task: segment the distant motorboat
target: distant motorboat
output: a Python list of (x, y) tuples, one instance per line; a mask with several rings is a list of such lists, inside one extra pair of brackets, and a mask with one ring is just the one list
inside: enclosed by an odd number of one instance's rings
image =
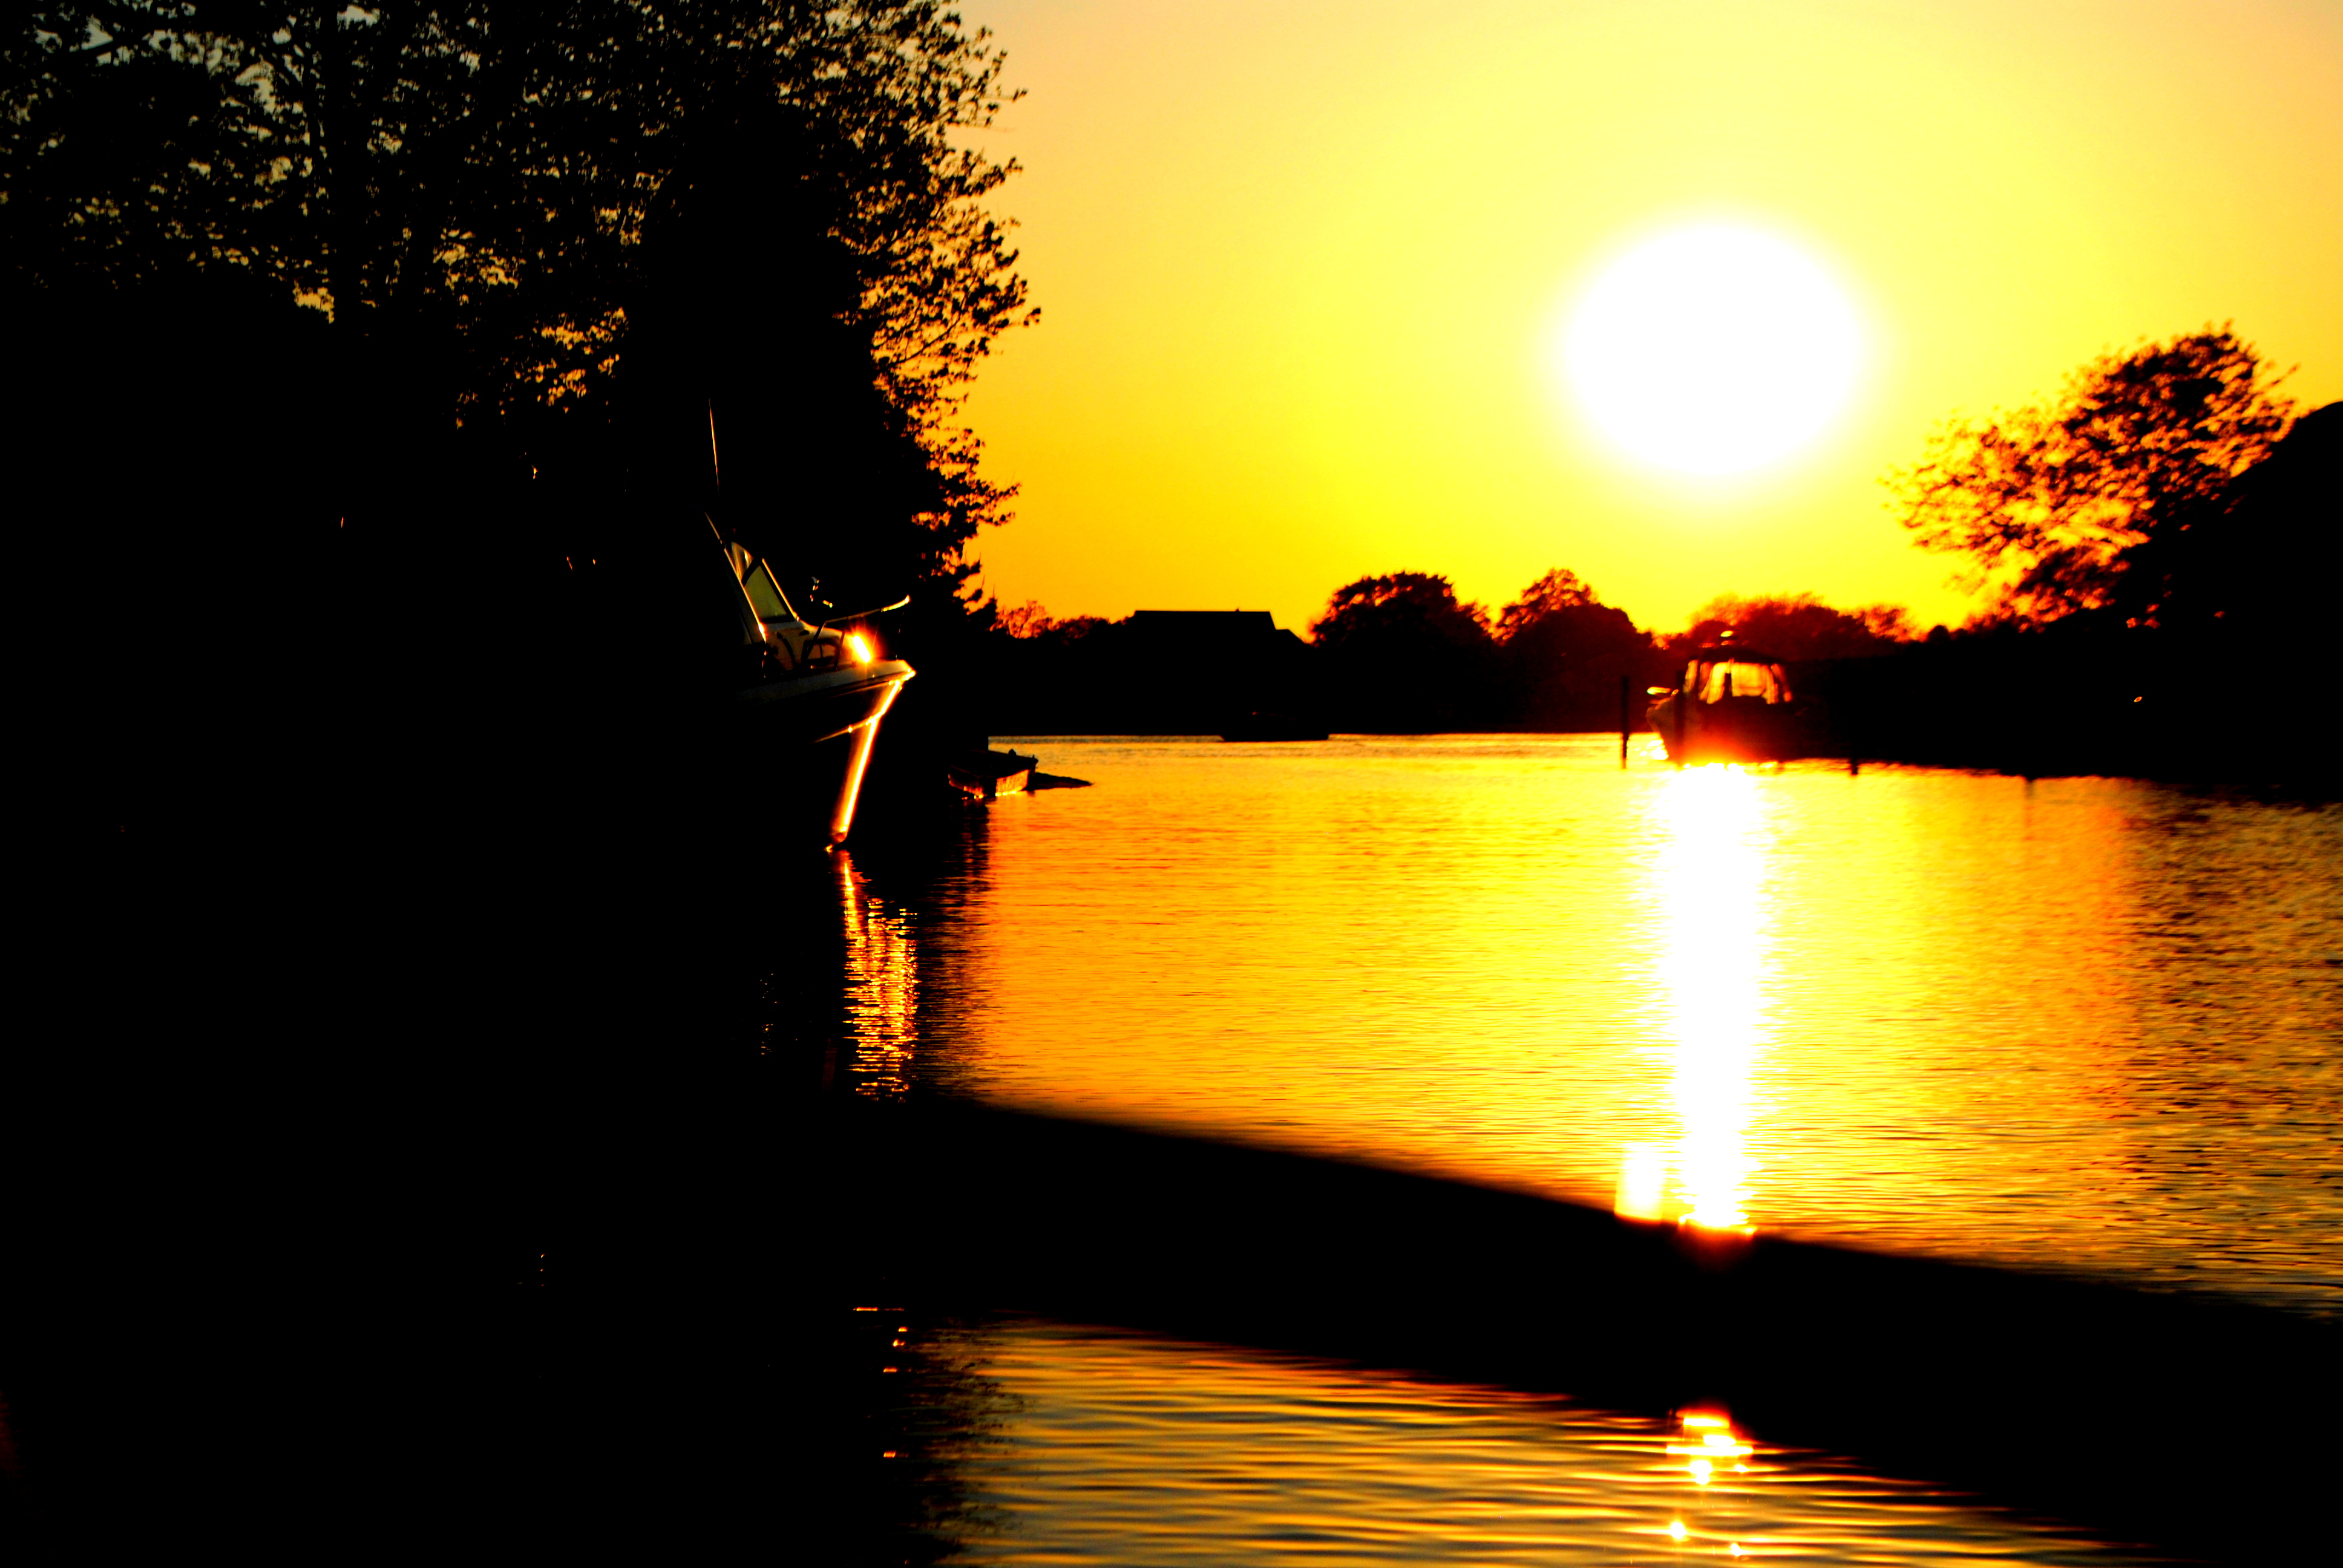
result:
[(1650, 720), (1671, 761), (1677, 763), (1778, 761), (1812, 754), (1809, 726), (1777, 658), (1752, 648), (1725, 641), (1693, 652), (1676, 688), (1651, 687)]
[(879, 658), (868, 632), (851, 626), (909, 601), (809, 623), (795, 611), (768, 564), (736, 544), (726, 544), (723, 552), (739, 616), (742, 641), (753, 658), (754, 679), (733, 699), (743, 735), (772, 785), (775, 804), (789, 833), (812, 833), (825, 848), (843, 842), (850, 829), (880, 721), (915, 670), (905, 661)]

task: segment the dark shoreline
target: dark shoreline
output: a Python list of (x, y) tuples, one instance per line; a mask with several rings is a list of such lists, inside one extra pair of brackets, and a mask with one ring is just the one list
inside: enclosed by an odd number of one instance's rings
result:
[[(809, 1235), (818, 1276), (870, 1297), (975, 1311), (1003, 1309), (1342, 1360), (1654, 1412), (1716, 1401), (1766, 1441), (1850, 1453), (1888, 1473), (1924, 1478), (2129, 1540), (2216, 1561), (2261, 1562), (2311, 1550), (2328, 1525), (2289, 1503), (2320, 1495), (2325, 1428), (2343, 1386), (2343, 1324), (2217, 1297), (2168, 1293), (1771, 1239), (1710, 1238), (1520, 1193), (1226, 1143), (942, 1102), (901, 1108), (840, 1100), (815, 1116), (801, 1149), (807, 1174), (850, 1167), (861, 1173), (856, 1215), (830, 1211)], [(876, 1231), (856, 1219), (873, 1212), (894, 1221)]]

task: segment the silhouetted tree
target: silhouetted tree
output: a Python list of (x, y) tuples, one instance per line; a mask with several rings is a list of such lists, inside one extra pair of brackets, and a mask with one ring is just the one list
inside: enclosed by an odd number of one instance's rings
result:
[(2118, 600), (2131, 620), (2165, 628), (2193, 647), (2216, 640), (2238, 658), (2283, 658), (2282, 647), (2308, 648), (2327, 636), (2326, 615), (2343, 569), (2343, 404), (2331, 404), (2299, 417), (2268, 456), (2211, 498), (2176, 515), (2156, 536), (2130, 550)]
[(536, 475), (560, 498), (552, 518), (628, 486), (640, 495), (705, 493), (709, 403), (724, 437), (728, 514), (739, 531), (813, 575), (965, 581), (961, 548), (1006, 498), (976, 472), (976, 442), (952, 417), (970, 375), (998, 332), (1031, 316), (1004, 229), (981, 203), (1012, 170), (952, 140), (999, 109), (1001, 56), (932, 0), (598, 1), (557, 7), (465, 4), (353, 5), (126, 3), (35, 7), (6, 29), (0, 140), (0, 245), (13, 310), (63, 323), (141, 314), (156, 357), (238, 337), (310, 342), (285, 398), (334, 405), (338, 494), (288, 497), (316, 517), (360, 524), (410, 507), (421, 442), (466, 450), (472, 474)]
[(1504, 608), (1495, 621), (1495, 635), (1507, 642), (1529, 628), (1572, 611), (1600, 607), (1600, 601), (1594, 591), (1574, 572), (1559, 568), (1549, 570), (1523, 591), (1522, 596)]
[[(631, 657), (739, 630), (699, 614), (710, 578), (709, 404), (724, 436), (724, 516), (749, 540), (854, 607), (924, 582), (914, 608), (964, 630), (965, 543), (1001, 506), (952, 409), (991, 339), (1028, 314), (1006, 232), (982, 207), (1011, 167), (956, 142), (1001, 104), (999, 54), (930, 0), (624, 0), (262, 6), (231, 0), (13, 7), (0, 24), (0, 313), (12, 554), (33, 606), (44, 699), (74, 733), (40, 747), (81, 837), (156, 881), (206, 890), (208, 929), (258, 932), (280, 911), (353, 910), (352, 888), (397, 889), (509, 950), (515, 976), (548, 962), (544, 995), (588, 998), (625, 966), (590, 956), (649, 938), (630, 910), (724, 907), (710, 887), (738, 869), (691, 838), (713, 812), (757, 824), (760, 782), (675, 703), (626, 700), (683, 669), (713, 670), (736, 646), (643, 672)], [(359, 910), (326, 956), (301, 948), (325, 922), (250, 938), (315, 983), (372, 956)], [(949, 660), (924, 657), (906, 709), (936, 699)], [(344, 995), (404, 990), (368, 976)], [(218, 854), (171, 876), (166, 857)]]
[(2287, 428), (2292, 405), (2275, 391), (2278, 379), (2258, 352), (2224, 326), (2097, 359), (2073, 375), (2058, 399), (1976, 423), (1956, 420), (1936, 434), (1922, 462), (1889, 477), (1906, 526), (1925, 548), (1970, 557), (1969, 587), (1992, 587), (1996, 616), (2023, 625), (2038, 624), (2086, 610), (2111, 610), (2128, 625), (2154, 625), (2170, 586), (2150, 568), (2158, 538), (2222, 494), (2232, 479), (2266, 456)]
[(1362, 646), (1386, 638), (1427, 636), (1459, 646), (1472, 646), (1487, 641), (1492, 634), (1486, 611), (1479, 604), (1459, 601), (1450, 579), (1441, 575), (1403, 572), (1358, 579), (1333, 591), (1326, 611), (1310, 628), (1314, 641), (1331, 649)]
[(993, 628), (996, 632), (1012, 638), (1030, 638), (1041, 636), (1053, 629), (1058, 624), (1040, 601), (1030, 599), (1018, 606), (998, 608)]
[(1619, 680), (1624, 676), (1634, 693), (1630, 714), (1640, 717), (1644, 706), (1640, 693), (1653, 651), (1650, 640), (1623, 611), (1602, 604), (1594, 590), (1571, 571), (1558, 568), (1542, 576), (1500, 614), (1494, 628), (1503, 644), (1513, 720), (1535, 729), (1571, 730), (1606, 729), (1617, 722)]
[[(236, 0), (11, 6), (0, 19), (0, 333), (9, 541), (35, 702), (57, 726), (22, 747), (56, 805), (27, 813), (66, 873), (28, 899), (61, 934), (40, 1014), (65, 1019), (31, 1051), (88, 1081), (13, 1099), (12, 1148), (53, 1126), (58, 1225), (94, 1234), (151, 1216), (235, 1215), (202, 1247), (165, 1243), (179, 1330), (144, 1353), (85, 1303), (136, 1297), (84, 1244), (50, 1251), (12, 1232), (11, 1321), (90, 1326), (9, 1351), (6, 1382), (39, 1511), (78, 1520), (126, 1483), (173, 1518), (228, 1520), (215, 1466), (156, 1466), (146, 1455), (205, 1354), (239, 1366), (243, 1401), (217, 1446), (287, 1480), (288, 1535), (368, 1510), (342, 1456), (419, 1444), (398, 1416), (340, 1431), (307, 1390), (399, 1386), (478, 1392), (514, 1433), (558, 1431), (563, 1409), (470, 1348), (507, 1341), (509, 1259), (625, 1255), (616, 1180), (649, 1214), (737, 1184), (705, 1160), (755, 1145), (707, 1120), (776, 1090), (744, 1020), (763, 977), (826, 951), (815, 924), (783, 930), (793, 868), (769, 819), (777, 759), (639, 679), (607, 648), (719, 579), (705, 525), (710, 401), (725, 437), (724, 514), (763, 548), (849, 593), (930, 585), (917, 601), (959, 627), (964, 544), (1002, 499), (978, 474), (952, 404), (992, 336), (1025, 314), (1005, 235), (981, 206), (1008, 168), (955, 141), (998, 106), (999, 55), (924, 0), (458, 0), (266, 6)], [(450, 1498), (508, 1497), (514, 1520), (560, 1513), (567, 1490), (497, 1442), (446, 1432), (433, 1450)], [(370, 1231), (398, 1285), (261, 1332), (236, 1302), (346, 1271), (335, 1216)], [(641, 1519), (690, 1506), (651, 1479)], [(393, 1332), (424, 1300), (446, 1305), (435, 1329)], [(907, 703), (931, 699), (942, 661), (926, 658)], [(298, 1172), (254, 1203), (258, 1171)]]
[(1902, 607), (1884, 604), (1845, 610), (1835, 608), (1811, 593), (1746, 598), (1730, 594), (1718, 596), (1695, 612), (1688, 630), (1670, 642), (1675, 651), (1714, 644), (1729, 628), (1735, 639), (1789, 661), (1868, 657), (1913, 640), (1916, 634), (1909, 613)]
[(1497, 648), (1485, 610), (1478, 604), (1459, 601), (1449, 579), (1440, 575), (1403, 572), (1361, 578), (1336, 590), (1311, 632), (1332, 668), (1338, 709), (1336, 726), (1369, 731), (1417, 732), (1476, 728), (1490, 721), (1501, 705)]

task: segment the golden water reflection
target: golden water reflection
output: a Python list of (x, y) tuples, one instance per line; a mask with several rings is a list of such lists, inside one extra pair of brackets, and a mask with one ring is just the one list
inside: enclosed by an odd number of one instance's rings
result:
[(1755, 1163), (1750, 1153), (1757, 1068), (1769, 1043), (1765, 997), (1771, 971), (1772, 932), (1767, 902), (1769, 815), (1756, 779), (1741, 766), (1714, 765), (1680, 770), (1648, 799), (1656, 851), (1649, 886), (1659, 939), (1654, 980), (1664, 1004), (1676, 1132), (1672, 1158), (1664, 1162), (1650, 1143), (1629, 1142), (1623, 1154), (1618, 1209), (1635, 1219), (1678, 1217), (1686, 1223), (1716, 1230), (1746, 1230)]
[(1783, 770), (1675, 769), (1594, 736), (1351, 739), (1279, 749), (1168, 740), (1019, 741), (1095, 789), (1048, 792), (970, 817), (984, 854), (934, 874), (871, 855), (846, 900), (854, 1041), (880, 1094), (920, 1088), (1081, 1116), (1167, 1126), (1495, 1181), (1659, 1219), (2243, 1290), (2343, 1311), (2343, 1187), (2326, 1180), (2343, 1114), (2343, 810), (2222, 799), (2116, 779), (2025, 780), (1936, 770), (1793, 763)]
[(869, 890), (846, 850), (838, 850), (833, 866), (844, 922), (845, 948), (844, 976), (846, 1020), (859, 1081), (865, 1092), (898, 1099), (908, 1091), (918, 1039), (920, 980), (913, 912)]
[(1289, 1356), (1041, 1322), (1014, 1321), (940, 1332), (926, 1349), (940, 1361), (980, 1367), (993, 1402), (984, 1440), (958, 1449), (971, 1523), (951, 1560), (969, 1563), (1346, 1564), (1419, 1563), (1580, 1565), (1703, 1560), (1958, 1565), (1983, 1562), (2110, 1565), (2140, 1560), (2081, 1535), (1970, 1503), (1931, 1487), (1881, 1477), (1843, 1458), (1753, 1442), (1719, 1411), (1688, 1410), (1671, 1422), (1517, 1392), (1437, 1382)]

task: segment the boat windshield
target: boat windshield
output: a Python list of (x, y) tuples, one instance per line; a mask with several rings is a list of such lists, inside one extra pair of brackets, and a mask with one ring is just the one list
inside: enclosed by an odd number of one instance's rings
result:
[(1779, 666), (1738, 660), (1696, 661), (1687, 668), (1685, 685), (1704, 703), (1715, 703), (1729, 694), (1736, 699), (1759, 699), (1769, 704), (1787, 702), (1792, 695)]
[(744, 576), (743, 584), (760, 618), (769, 621), (794, 621), (798, 618), (793, 613), (766, 562), (759, 558)]

